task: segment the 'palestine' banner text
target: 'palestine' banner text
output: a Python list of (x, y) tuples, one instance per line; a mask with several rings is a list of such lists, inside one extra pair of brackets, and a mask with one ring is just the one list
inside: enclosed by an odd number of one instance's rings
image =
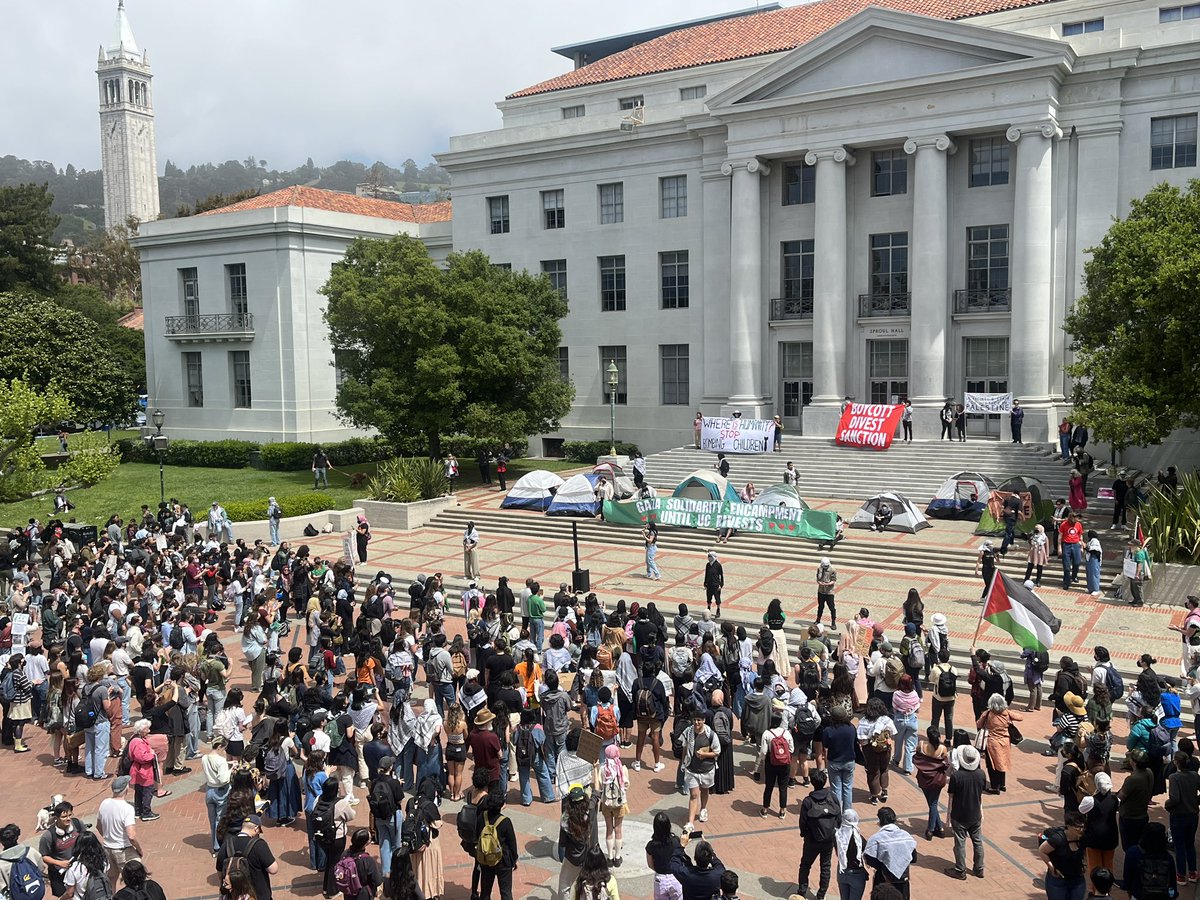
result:
[(832, 512), (726, 501), (708, 501), (677, 497), (658, 497), (641, 500), (605, 501), (603, 505), (603, 519), (611, 524), (640, 526), (652, 521), (659, 525), (714, 531), (730, 528), (747, 533), (771, 534), (822, 541), (833, 540), (836, 528), (836, 514)]

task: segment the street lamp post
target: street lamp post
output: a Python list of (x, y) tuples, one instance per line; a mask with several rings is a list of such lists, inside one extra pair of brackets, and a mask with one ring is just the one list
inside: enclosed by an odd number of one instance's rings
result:
[(616, 457), (615, 440), (615, 410), (617, 389), (619, 384), (619, 371), (613, 360), (611, 360), (607, 368), (608, 383), (610, 390), (610, 456)]
[(170, 439), (161, 433), (165, 419), (165, 413), (160, 409), (156, 408), (152, 413), (151, 420), (156, 430), (156, 434), (151, 439), (153, 447), (157, 454), (159, 464), (160, 480), (160, 504), (165, 502), (164, 452)]

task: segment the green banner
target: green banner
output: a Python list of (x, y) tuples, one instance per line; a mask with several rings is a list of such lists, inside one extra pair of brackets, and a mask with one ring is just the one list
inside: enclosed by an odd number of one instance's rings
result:
[(837, 515), (833, 512), (726, 501), (707, 501), (678, 497), (658, 497), (647, 499), (634, 499), (622, 501), (605, 501), (603, 505), (603, 519), (611, 524), (640, 526), (654, 520), (658, 525), (715, 531), (730, 528), (746, 533), (766, 534), (823, 541), (833, 540)]

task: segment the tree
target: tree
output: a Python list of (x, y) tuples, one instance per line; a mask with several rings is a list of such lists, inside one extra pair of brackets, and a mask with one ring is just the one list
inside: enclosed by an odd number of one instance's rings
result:
[(480, 251), (450, 254), (445, 272), (433, 263), (420, 239), (402, 235), (387, 241), (360, 239), (351, 244), (343, 261), (336, 264), (322, 292), (329, 298), (325, 318), (344, 378), (336, 400), (341, 418), (357, 427), (377, 429), (393, 440), (424, 434), (431, 456), (441, 456), (441, 436), (463, 433), (498, 443), (522, 439), (532, 433), (553, 430), (570, 407), (574, 388), (560, 379), (556, 354), (562, 336), (558, 321), (567, 313), (567, 304), (545, 277), (498, 268)]
[(99, 420), (106, 423), (125, 422), (133, 412), (137, 396), (133, 378), (115, 359), (100, 337), (95, 323), (84, 315), (65, 308), (45, 297), (27, 291), (0, 294), (0, 320), (6, 323), (0, 334), (0, 380), (20, 379), (36, 390), (55, 388), (63, 394), (83, 421)]
[(96, 336), (106, 348), (109, 356), (124, 371), (126, 378), (132, 382), (136, 391), (144, 391), (146, 383), (145, 345), (143, 332), (117, 324), (122, 315), (128, 311), (128, 307), (108, 302), (96, 286), (83, 284), (62, 284), (51, 299), (58, 305), (82, 314), (95, 323)]
[(27, 495), (43, 485), (45, 468), (35, 443), (34, 432), (39, 425), (53, 424), (70, 418), (73, 413), (69, 401), (57, 390), (34, 387), (20, 380), (6, 381), (0, 379), (0, 500), (8, 501)]
[(22, 286), (38, 290), (49, 290), (54, 286), (56, 279), (53, 257), (52, 235), (60, 221), (50, 210), (53, 199), (47, 185), (23, 184), (0, 188), (0, 292), (9, 291)]
[(1111, 444), (1116, 450), (1160, 442), (1176, 429), (1200, 427), (1200, 369), (1195, 365), (1196, 349), (1200, 344), (1200, 180), (1192, 180), (1186, 191), (1163, 183), (1132, 203), (1128, 217), (1113, 224), (1085, 266), (1085, 291), (1064, 323), (1076, 361), (1066, 369), (1075, 382), (1073, 394), (1077, 418), (1091, 427), (1094, 438)]
[(141, 287), (140, 254), (131, 244), (131, 238), (137, 235), (139, 223), (136, 217), (130, 216), (125, 222), (96, 232), (85, 251), (91, 260), (90, 276), (110, 303), (141, 305)]

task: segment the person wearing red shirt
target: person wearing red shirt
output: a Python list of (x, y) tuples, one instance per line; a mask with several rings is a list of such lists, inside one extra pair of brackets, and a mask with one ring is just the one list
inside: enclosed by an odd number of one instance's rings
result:
[(486, 708), (476, 714), (475, 727), (468, 739), (475, 768), (488, 770), (490, 774), (490, 782), (493, 786), (501, 780), (501, 744), (498, 736), (492, 729), (492, 723), (496, 718), (492, 711)]
[(1081, 543), (1084, 532), (1084, 528), (1075, 512), (1071, 512), (1066, 520), (1061, 523), (1059, 530), (1063, 571), (1063, 590), (1069, 589), (1078, 578), (1079, 571), (1082, 561), (1082, 548)]

